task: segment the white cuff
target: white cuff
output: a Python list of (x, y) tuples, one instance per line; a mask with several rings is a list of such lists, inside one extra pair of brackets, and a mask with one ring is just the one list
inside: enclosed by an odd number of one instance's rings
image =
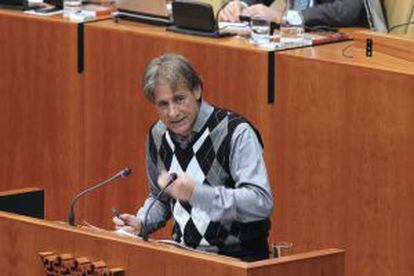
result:
[(303, 23), (303, 18), (302, 14), (298, 11), (294, 10), (289, 10), (287, 13), (287, 17), (286, 17), (289, 24), (294, 25), (302, 25)]

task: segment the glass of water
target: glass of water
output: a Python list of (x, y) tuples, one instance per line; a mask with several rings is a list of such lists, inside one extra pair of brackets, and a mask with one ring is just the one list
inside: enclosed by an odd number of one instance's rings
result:
[(292, 242), (282, 241), (281, 242), (277, 242), (272, 244), (271, 247), (272, 254), (274, 258), (278, 258), (284, 256), (286, 256), (292, 254), (293, 244)]
[(64, 0), (63, 3), (64, 4), (63, 9), (63, 17), (65, 18), (69, 18), (77, 13), (81, 12), (82, 6), (82, 0)]
[(254, 44), (264, 44), (269, 43), (270, 39), (270, 21), (267, 20), (261, 17), (252, 17), (250, 22), (251, 34), (251, 39)]
[(286, 0), (286, 4), (285, 9), (282, 15), (280, 23), (280, 41), (283, 47), (298, 46), (303, 44), (304, 34), (304, 20), (302, 14), (299, 12), (291, 10), (292, 5), (293, 1), (289, 0)]

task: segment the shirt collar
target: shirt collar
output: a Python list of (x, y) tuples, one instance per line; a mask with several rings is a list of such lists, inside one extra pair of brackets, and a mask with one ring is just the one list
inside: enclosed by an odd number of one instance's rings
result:
[(195, 122), (193, 126), (193, 132), (197, 133), (200, 132), (203, 127), (214, 110), (214, 107), (207, 102), (203, 100), (201, 100), (200, 108)]

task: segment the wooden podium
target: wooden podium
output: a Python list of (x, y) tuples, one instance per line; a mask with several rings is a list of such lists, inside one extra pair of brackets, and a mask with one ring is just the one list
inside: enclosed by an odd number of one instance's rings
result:
[(344, 251), (337, 249), (329, 249), (255, 262), (247, 263), (232, 258), (178, 248), (172, 245), (158, 243), (154, 241), (146, 242), (135, 238), (121, 237), (109, 231), (73, 227), (61, 222), (53, 222), (0, 211), (0, 266), (2, 270), (2, 275), (45, 275), (45, 269), (39, 256), (39, 252), (53, 252), (57, 254), (69, 254), (75, 258), (88, 258), (91, 262), (102, 261), (110, 268), (119, 268), (125, 271), (123, 275), (138, 275), (153, 276), (164, 275), (195, 275), (199, 276), (240, 275), (277, 275), (290, 276), (307, 275), (311, 276), (344, 275)]

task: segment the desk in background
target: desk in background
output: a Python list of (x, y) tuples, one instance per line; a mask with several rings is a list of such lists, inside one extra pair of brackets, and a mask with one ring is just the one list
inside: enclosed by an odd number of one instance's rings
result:
[[(265, 145), (265, 154), (276, 202), (271, 241), (284, 240), (295, 242), (295, 252), (334, 246), (347, 248), (346, 275), (411, 275), (413, 259), (410, 253), (414, 240), (411, 216), (414, 210), (413, 196), (414, 130), (414, 73), (385, 65), (370, 64), (356, 58), (346, 58), (342, 52), (349, 42), (275, 53), (276, 102), (268, 105), (268, 52), (258, 50), (235, 39), (215, 40), (168, 33), (160, 28), (131, 23), (121, 24), (105, 21), (85, 25), (84, 72), (77, 74), (77, 26), (51, 19), (39, 19), (0, 11), (1, 45), (1, 112), (0, 121), (2, 132), (0, 147), (2, 153), (0, 179), (5, 188), (16, 188), (28, 185), (44, 185), (46, 196), (46, 217), (66, 219), (69, 197), (88, 185), (93, 184), (129, 164), (135, 173), (122, 183), (107, 187), (79, 204), (79, 214), (97, 225), (110, 226), (111, 204), (123, 211), (132, 210), (147, 194), (144, 160), (145, 132), (156, 115), (140, 92), (141, 73), (146, 63), (153, 57), (165, 51), (178, 51), (189, 57), (205, 79), (205, 97), (210, 101), (244, 114), (260, 129)], [(34, 49), (17, 56), (22, 44)], [(67, 49), (52, 47), (57, 41)], [(46, 71), (41, 69), (45, 63), (52, 67)], [(44, 55), (48, 63), (39, 58)]]

